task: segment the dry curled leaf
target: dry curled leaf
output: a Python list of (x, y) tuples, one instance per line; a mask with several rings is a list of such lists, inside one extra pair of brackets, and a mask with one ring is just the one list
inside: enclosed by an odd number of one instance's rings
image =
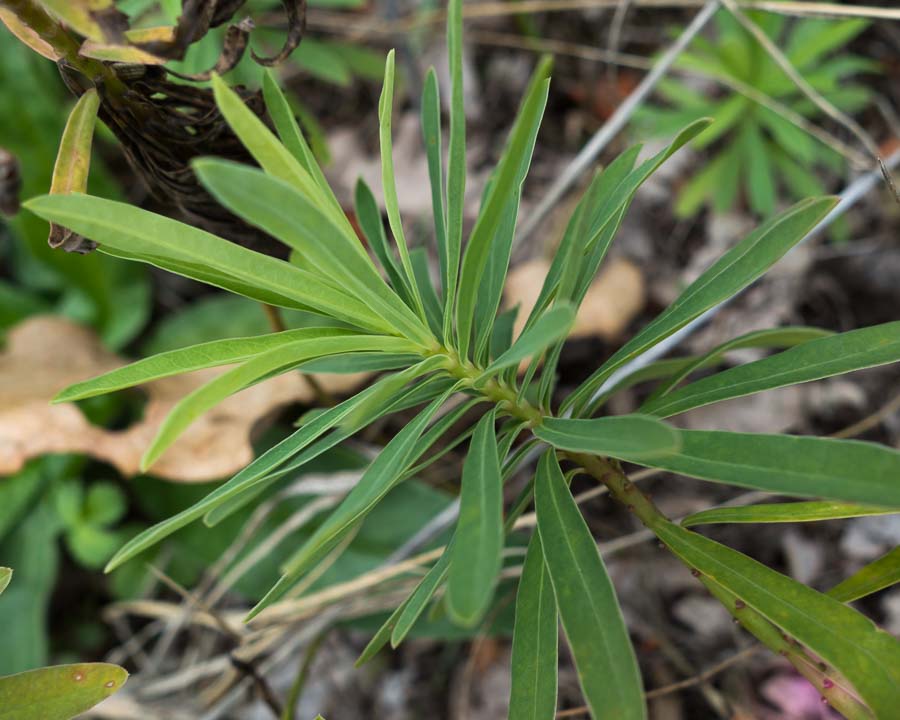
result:
[[(58, 317), (40, 316), (26, 320), (8, 333), (5, 350), (0, 356), (0, 477), (18, 472), (29, 459), (51, 453), (81, 453), (111, 464), (127, 477), (138, 473), (140, 458), (168, 413), (181, 398), (228, 368), (210, 369), (163, 379), (142, 386), (148, 397), (143, 419), (125, 430), (112, 431), (92, 425), (75, 404), (50, 405), (51, 398), (64, 387), (123, 365), (126, 361), (103, 348), (98, 338), (89, 330)], [(196, 421), (151, 468), (152, 475), (180, 482), (200, 482), (223, 478), (241, 469), (252, 460), (251, 433), (257, 424), (287, 404), (313, 402), (313, 393), (299, 373), (288, 373), (263, 382), (232, 396)], [(317, 374), (320, 385), (333, 394), (341, 394), (359, 386), (364, 375)]]

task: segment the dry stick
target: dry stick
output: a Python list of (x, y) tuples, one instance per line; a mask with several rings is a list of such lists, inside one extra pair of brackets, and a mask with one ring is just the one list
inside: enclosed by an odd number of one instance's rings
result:
[[(736, 664), (745, 660), (753, 655), (764, 647), (760, 644), (756, 644), (732, 655), (728, 658), (700, 673), (687, 679), (645, 692), (645, 699), (651, 700), (700, 684), (712, 678), (723, 671)], [(556, 719), (576, 717), (589, 714), (590, 710), (587, 706), (561, 711), (556, 714)]]
[[(308, 14), (308, 27), (363, 38), (373, 34), (385, 36), (406, 33), (421, 27), (444, 24), (447, 16), (443, 10), (411, 13), (391, 21), (380, 19), (354, 21), (353, 16), (345, 12), (318, 10)], [(835, 3), (760, 0), (740, 2), (742, 8), (792, 16), (808, 16), (842, 18), (862, 18), (893, 21), (900, 20), (900, 9), (881, 6), (848, 6)], [(466, 3), (463, 7), (463, 19), (468, 20), (554, 12), (567, 12), (581, 10), (611, 9), (619, 6), (620, 0), (521, 0), (514, 4), (507, 2), (490, 2)], [(639, 8), (697, 8), (703, 6), (705, 0), (632, 0), (632, 6)]]
[(677, 39), (656, 62), (652, 69), (630, 95), (622, 102), (613, 114), (578, 154), (546, 192), (537, 207), (525, 221), (517, 234), (517, 242), (521, 243), (523, 239), (533, 232), (550, 210), (557, 205), (561, 197), (589, 166), (593, 165), (598, 155), (627, 123), (631, 116), (669, 69), (681, 53), (712, 17), (719, 6), (719, 0), (708, 0)]
[[(204, 611), (214, 619), (219, 629), (236, 647), (240, 646), (243, 638), (241, 633), (235, 629), (216, 612), (205, 604), (200, 598), (191, 593), (163, 572), (150, 564), (149, 569), (162, 582), (182, 597), (184, 601)], [(234, 654), (230, 654), (229, 659), (232, 665), (241, 673), (252, 679), (262, 698), (274, 715), (276, 719), (280, 719), (282, 712), (281, 706), (267, 680), (262, 676), (253, 662), (239, 659)]]
[(898, 394), (879, 409), (870, 415), (851, 425), (837, 432), (831, 434), (831, 437), (843, 439), (857, 436), (877, 426), (886, 418), (900, 409), (900, 394)]

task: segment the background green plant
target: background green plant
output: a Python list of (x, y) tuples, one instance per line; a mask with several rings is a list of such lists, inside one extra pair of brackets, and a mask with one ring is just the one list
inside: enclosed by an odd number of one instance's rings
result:
[[(797, 199), (824, 194), (823, 172), (843, 174), (845, 159), (835, 149), (805, 131), (771, 106), (744, 92), (745, 88), (812, 121), (821, 117), (821, 110), (806, 96), (731, 13), (723, 9), (714, 16), (715, 35), (709, 38), (697, 37), (673, 66), (694, 76), (715, 81), (726, 90), (711, 97), (685, 80), (663, 79), (656, 88), (668, 105), (646, 105), (634, 115), (640, 132), (666, 137), (696, 118), (711, 117), (716, 121), (691, 144), (698, 150), (711, 149), (710, 159), (680, 190), (674, 211), (681, 216), (692, 216), (706, 204), (718, 211), (730, 210), (742, 197), (755, 214), (764, 217), (771, 215), (784, 195)], [(872, 100), (871, 90), (854, 80), (857, 74), (877, 72), (878, 63), (846, 51), (845, 46), (867, 27), (867, 22), (856, 19), (840, 21), (809, 19), (792, 21), (781, 15), (757, 12), (749, 15), (780, 48), (813, 89), (839, 109), (852, 115), (864, 109)], [(846, 226), (840, 232), (846, 237)]]

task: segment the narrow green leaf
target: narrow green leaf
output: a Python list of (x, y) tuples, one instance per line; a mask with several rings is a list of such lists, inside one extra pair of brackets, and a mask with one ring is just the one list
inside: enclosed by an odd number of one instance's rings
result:
[(291, 560), (280, 579), (250, 612), (246, 620), (252, 619), (267, 607), (278, 600), (316, 563), (335, 547), (349, 530), (355, 527), (382, 498), (402, 479), (407, 468), (418, 459), (417, 451), (424, 452), (424, 448), (416, 444), (428, 423), (454, 390), (455, 386), (434, 401), (398, 432), (375, 459), (354, 487), (338, 507), (316, 530)]
[(249, 166), (217, 159), (202, 159), (192, 163), (195, 171), (203, 184), (221, 204), (248, 222), (280, 240), (297, 252), (319, 272), (330, 276), (351, 294), (381, 316), (405, 336), (428, 344), (431, 336), (419, 320), (384, 282), (355, 234), (349, 236), (336, 226), (312, 203), (290, 185)]
[(585, 698), (594, 718), (643, 719), (646, 715), (641, 677), (632, 645), (613, 588), (594, 540), (567, 486), (553, 452), (548, 450), (541, 458), (535, 481), (535, 503), (540, 540), (563, 626), (572, 652)]
[(388, 276), (392, 287), (404, 300), (408, 307), (414, 307), (410, 289), (394, 257), (384, 230), (381, 214), (374, 196), (368, 185), (360, 178), (357, 182), (355, 193), (355, 207), (358, 221), (369, 244)]
[(336, 212), (343, 214), (343, 209), (338, 202), (302, 132), (289, 102), (282, 91), (272, 70), (266, 69), (263, 78), (263, 93), (267, 109), (274, 123), (280, 139), (285, 147), (313, 178), (333, 206)]
[(490, 191), (473, 229), (463, 258), (458, 288), (456, 319), (460, 354), (463, 358), (468, 356), (479, 285), (486, 266), (494, 236), (502, 219), (505, 208), (521, 189), (523, 160), (529, 158), (528, 149), (541, 122), (549, 91), (549, 79), (532, 84), (529, 94), (525, 97), (509, 138), (503, 155), (498, 163)]
[(703, 355), (697, 357), (659, 386), (645, 403), (647, 405), (668, 394), (694, 372), (715, 363), (726, 354), (734, 350), (750, 348), (788, 348), (834, 334), (833, 332), (816, 328), (799, 326), (788, 326), (754, 331), (726, 341), (717, 346)]
[(501, 563), (504, 540), (502, 482), (495, 429), (496, 411), (492, 410), (486, 413), (476, 426), (462, 471), (460, 508), (449, 572), (447, 599), (447, 611), (455, 623), (468, 627), (474, 627), (487, 611), (493, 596)]
[(682, 445), (680, 451), (670, 454), (642, 458), (623, 452), (619, 458), (693, 477), (782, 494), (816, 497), (869, 505), (900, 507), (900, 486), (895, 479), (900, 476), (900, 451), (874, 443), (805, 436), (754, 434), (719, 431), (681, 430)]
[(407, 283), (411, 291), (414, 307), (420, 318), (426, 319), (420, 294), (415, 279), (400, 215), (393, 162), (392, 135), (392, 125), (393, 93), (395, 65), (393, 49), (387, 55), (383, 88), (379, 103), (380, 148), (381, 152), (384, 200), (390, 226), (399, 252), (401, 263)]
[(411, 250), (410, 257), (417, 285), (420, 291), (428, 325), (434, 337), (441, 337), (443, 322), (442, 307), (431, 277), (428, 250), (424, 247), (418, 247)]
[(900, 582), (900, 546), (895, 548), (873, 562), (868, 564), (827, 592), (827, 594), (840, 602), (850, 602), (854, 601)]
[(662, 417), (667, 417), (709, 404), (766, 390), (819, 379), (893, 362), (900, 360), (900, 321), (815, 339), (766, 358), (735, 367), (697, 381), (646, 404), (640, 411)]
[(328, 213), (333, 222), (340, 227), (348, 228), (349, 224), (341, 209), (332, 203), (317, 181), (278, 139), (252, 110), (247, 105), (244, 100), (219, 77), (214, 75), (212, 79), (212, 86), (217, 105), (231, 128), (260, 166), (265, 172), (294, 186), (303, 194)]
[(456, 302), (464, 217), (466, 174), (466, 122), (464, 106), (464, 86), (462, 48), (462, 0), (450, 0), (448, 4), (447, 41), (451, 82), (450, 125), (447, 189), (447, 279), (444, 301), (444, 341), (452, 344), (454, 308)]
[(900, 512), (899, 508), (887, 508), (825, 501), (776, 503), (738, 507), (729, 507), (715, 508), (695, 513), (682, 520), (681, 525), (685, 528), (703, 524), (736, 523), (787, 523), (819, 521), (875, 515), (894, 514)]
[(580, 411), (606, 379), (621, 366), (670, 335), (710, 308), (727, 299), (752, 283), (806, 235), (834, 206), (836, 199), (828, 197), (801, 202), (767, 222), (726, 253), (685, 290), (677, 300), (607, 361), (564, 402), (563, 410), (571, 408)]
[(615, 457), (623, 459), (667, 457), (677, 452), (681, 446), (679, 431), (648, 416), (638, 414), (590, 419), (546, 418), (533, 431), (538, 438), (559, 449)]
[(421, 123), (430, 181), (435, 235), (441, 272), (441, 287), (446, 298), (451, 281), (449, 270), (450, 261), (447, 243), (447, 221), (444, 209), (445, 201), (445, 185), (442, 158), (441, 110), (439, 88), (435, 71), (433, 67), (426, 72), (421, 101)]
[(37, 215), (57, 223), (99, 243), (120, 256), (131, 257), (256, 298), (261, 290), (291, 299), (303, 307), (311, 308), (327, 316), (378, 332), (392, 333), (391, 325), (363, 304), (313, 274), (280, 260), (252, 251), (196, 228), (127, 204), (84, 195), (73, 194), (33, 198), (24, 205)]
[(296, 341), (270, 350), (217, 377), (194, 391), (178, 402), (162, 424), (155, 438), (142, 459), (142, 468), (149, 468), (188, 426), (202, 414), (230, 395), (243, 389), (275, 372), (284, 371), (314, 357), (357, 351), (372, 351), (382, 349), (392, 351), (414, 351), (414, 346), (403, 339), (361, 335), (353, 336), (323, 337)]
[(52, 178), (50, 194), (67, 194), (75, 192), (86, 192), (90, 167), (92, 145), (100, 99), (96, 89), (92, 88), (81, 96), (69, 116), (60, 143)]
[(108, 393), (146, 383), (161, 378), (207, 368), (242, 362), (281, 346), (302, 340), (312, 340), (317, 338), (349, 336), (354, 332), (339, 328), (312, 327), (253, 337), (227, 339), (209, 342), (158, 354), (138, 361), (83, 382), (74, 384), (63, 390), (53, 399), (54, 403), (69, 402)]
[(3, 592), (9, 584), (12, 577), (13, 572), (10, 568), (4, 567), (0, 567), (0, 594), (4, 593)]
[(508, 717), (512, 720), (551, 720), (555, 717), (557, 701), (558, 623), (557, 607), (550, 576), (545, 564), (539, 535), (536, 531), (530, 539), (517, 594), (515, 622), (512, 645), (510, 702)]
[(68, 720), (88, 710), (120, 689), (128, 677), (128, 673), (121, 667), (105, 663), (85, 663), (41, 668), (0, 678), (0, 720)]
[(567, 304), (561, 304), (555, 306), (541, 316), (533, 326), (522, 333), (507, 351), (491, 363), (484, 373), (485, 378), (505, 368), (516, 366), (524, 359), (538, 354), (554, 343), (566, 337), (575, 319), (575, 308)]
[(805, 586), (740, 553), (693, 532), (668, 522), (664, 522), (653, 528), (658, 537), (687, 564), (733, 593), (746, 606), (758, 612), (848, 680), (878, 718), (896, 715), (897, 689), (900, 685), (900, 643), (858, 612), (834, 599)]
[(396, 648), (401, 644), (424, 611), (433, 596), (447, 577), (453, 555), (454, 542), (452, 538), (441, 557), (422, 579), (408, 599), (399, 610), (394, 627), (390, 635), (391, 647)]

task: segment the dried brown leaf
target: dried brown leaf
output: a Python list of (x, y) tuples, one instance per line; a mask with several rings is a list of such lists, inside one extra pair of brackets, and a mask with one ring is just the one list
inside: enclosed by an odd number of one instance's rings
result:
[[(125, 430), (111, 431), (92, 425), (75, 404), (50, 405), (51, 398), (65, 386), (123, 365), (126, 361), (104, 349), (92, 331), (55, 316), (32, 317), (8, 332), (6, 349), (0, 356), (0, 477), (18, 472), (29, 459), (51, 453), (82, 453), (115, 466), (125, 477), (138, 474), (140, 458), (169, 411), (184, 396), (228, 368), (210, 369), (156, 381), (143, 386), (148, 398), (143, 419)], [(258, 424), (287, 404), (313, 402), (312, 391), (297, 372), (269, 379), (229, 398), (194, 423), (151, 469), (151, 474), (178, 482), (203, 482), (232, 475), (252, 460), (251, 434)], [(365, 375), (316, 375), (320, 384), (332, 394), (341, 394), (359, 386)]]

